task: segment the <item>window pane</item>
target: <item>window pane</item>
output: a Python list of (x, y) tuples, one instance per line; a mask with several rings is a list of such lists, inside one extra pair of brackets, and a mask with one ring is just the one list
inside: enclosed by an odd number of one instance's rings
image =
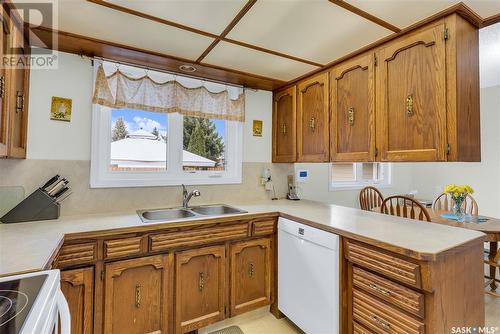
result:
[(343, 182), (356, 181), (356, 177), (354, 165), (353, 163), (334, 163), (336, 164), (332, 164), (332, 181), (335, 182)]
[(167, 150), (167, 133), (168, 115), (160, 113), (148, 112), (140, 110), (126, 109), (112, 109), (112, 115), (111, 134), (112, 138), (110, 156), (111, 156), (110, 169), (114, 171), (136, 171), (140, 172), (149, 171), (165, 171), (167, 168), (166, 162)]
[(191, 117), (185, 116), (183, 120), (183, 169), (186, 171), (224, 171), (226, 167), (225, 155), (226, 141), (226, 121), (220, 120), (207, 119), (196, 117)]
[(371, 163), (362, 163), (362, 178), (363, 180), (367, 180), (369, 181), (374, 179), (374, 171), (378, 170), (377, 169), (377, 164)]

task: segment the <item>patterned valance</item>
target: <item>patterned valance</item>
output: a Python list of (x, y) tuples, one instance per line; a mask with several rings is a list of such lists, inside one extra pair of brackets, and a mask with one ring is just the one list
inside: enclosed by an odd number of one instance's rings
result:
[(147, 74), (138, 78), (131, 77), (117, 69), (114, 73), (106, 76), (102, 63), (97, 70), (93, 103), (112, 108), (123, 108), (138, 109), (146, 111), (166, 113), (178, 113), (189, 116), (244, 122), (245, 96), (243, 90), (236, 99), (231, 99), (227, 89), (218, 93), (211, 92), (204, 86), (193, 88), (187, 88), (175, 80), (167, 81), (162, 83), (154, 80)]

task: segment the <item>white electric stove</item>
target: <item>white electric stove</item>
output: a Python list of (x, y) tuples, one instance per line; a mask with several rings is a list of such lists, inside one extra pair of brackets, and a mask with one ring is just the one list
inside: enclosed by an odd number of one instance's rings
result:
[(46, 334), (57, 333), (70, 334), (70, 317), (68, 305), (60, 288), (60, 275), (59, 270), (49, 270), (0, 278), (0, 334)]

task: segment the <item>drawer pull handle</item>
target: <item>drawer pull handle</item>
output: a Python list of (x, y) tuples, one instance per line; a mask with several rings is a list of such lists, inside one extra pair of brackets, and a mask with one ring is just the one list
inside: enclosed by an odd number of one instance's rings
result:
[(284, 136), (287, 132), (287, 127), (286, 123), (283, 123), (282, 126), (282, 133)]
[(350, 126), (353, 126), (354, 124), (354, 108), (352, 107), (348, 109), (348, 121)]
[(5, 94), (5, 78), (6, 77), (2, 76), (0, 78), (0, 98), (3, 98)]
[(138, 308), (140, 307), (141, 301), (141, 285), (137, 284), (136, 284), (135, 289), (135, 307)]
[(249, 265), (249, 277), (251, 277), (252, 278), (254, 274), (254, 265), (255, 264), (251, 263)]
[(375, 291), (376, 291), (384, 295), (389, 296), (391, 295), (391, 292), (385, 289), (381, 288), (378, 286), (372, 283), (369, 283), (369, 287)]
[(16, 113), (19, 113), (23, 111), (24, 107), (24, 95), (22, 91), (17, 91), (16, 98)]
[(408, 117), (413, 116), (414, 114), (414, 107), (413, 94), (409, 94), (406, 99), (406, 112)]
[(384, 329), (385, 330), (389, 330), (391, 329), (391, 325), (383, 320), (377, 316), (372, 316), (371, 318), (374, 323), (378, 326)]
[(312, 131), (314, 132), (316, 127), (316, 121), (315, 117), (311, 117), (309, 122), (309, 126)]
[(205, 276), (203, 272), (199, 272), (199, 290), (200, 292), (203, 291), (205, 284)]

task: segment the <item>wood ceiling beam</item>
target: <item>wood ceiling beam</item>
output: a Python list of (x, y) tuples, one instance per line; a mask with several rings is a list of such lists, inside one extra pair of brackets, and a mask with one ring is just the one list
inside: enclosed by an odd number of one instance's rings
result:
[[(121, 62), (140, 65), (146, 67), (178, 73), (181, 75), (186, 74), (179, 70), (179, 66), (187, 64), (196, 68), (196, 72), (187, 75), (206, 79), (231, 83), (254, 89), (272, 90), (287, 83), (280, 80), (245, 72), (204, 63), (202, 64), (197, 64), (190, 60), (121, 44), (80, 35), (67, 32), (54, 30), (50, 28), (36, 26), (25, 28), (38, 37), (38, 39), (31, 39), (34, 43), (32, 46), (47, 48), (89, 57), (100, 57)], [(53, 44), (54, 39), (57, 39), (57, 44)]]
[[(177, 23), (157, 17), (125, 7), (114, 4), (104, 0), (86, 0), (89, 2), (129, 14), (154, 21), (162, 24), (174, 27), (212, 38), (214, 38), (214, 40), (204, 53), (194, 62), (197, 63), (201, 63), (202, 59), (221, 41), (227, 42), (236, 45), (285, 58), (319, 67), (324, 66), (321, 64), (291, 55), (264, 48), (254, 45), (230, 39), (225, 37), (254, 4), (255, 4), (256, 0), (249, 0), (243, 8), (223, 32), (219, 35), (214, 34)], [(222, 36), (226, 30), (228, 30), (226, 34)], [(241, 13), (241, 17), (237, 17), (240, 15)], [(230, 25), (234, 22), (234, 25)]]
[(236, 25), (251, 8), (257, 1), (258, 0), (248, 0), (244, 7), (241, 9), (229, 24), (223, 31), (211, 44), (200, 56), (196, 61), (196, 63), (200, 63), (208, 54), (222, 39), (223, 38), (225, 38), (228, 34)]
[(380, 18), (362, 10), (359, 8), (348, 3), (343, 0), (328, 0), (332, 3), (370, 21), (396, 33), (400, 33), (401, 29), (385, 21)]

